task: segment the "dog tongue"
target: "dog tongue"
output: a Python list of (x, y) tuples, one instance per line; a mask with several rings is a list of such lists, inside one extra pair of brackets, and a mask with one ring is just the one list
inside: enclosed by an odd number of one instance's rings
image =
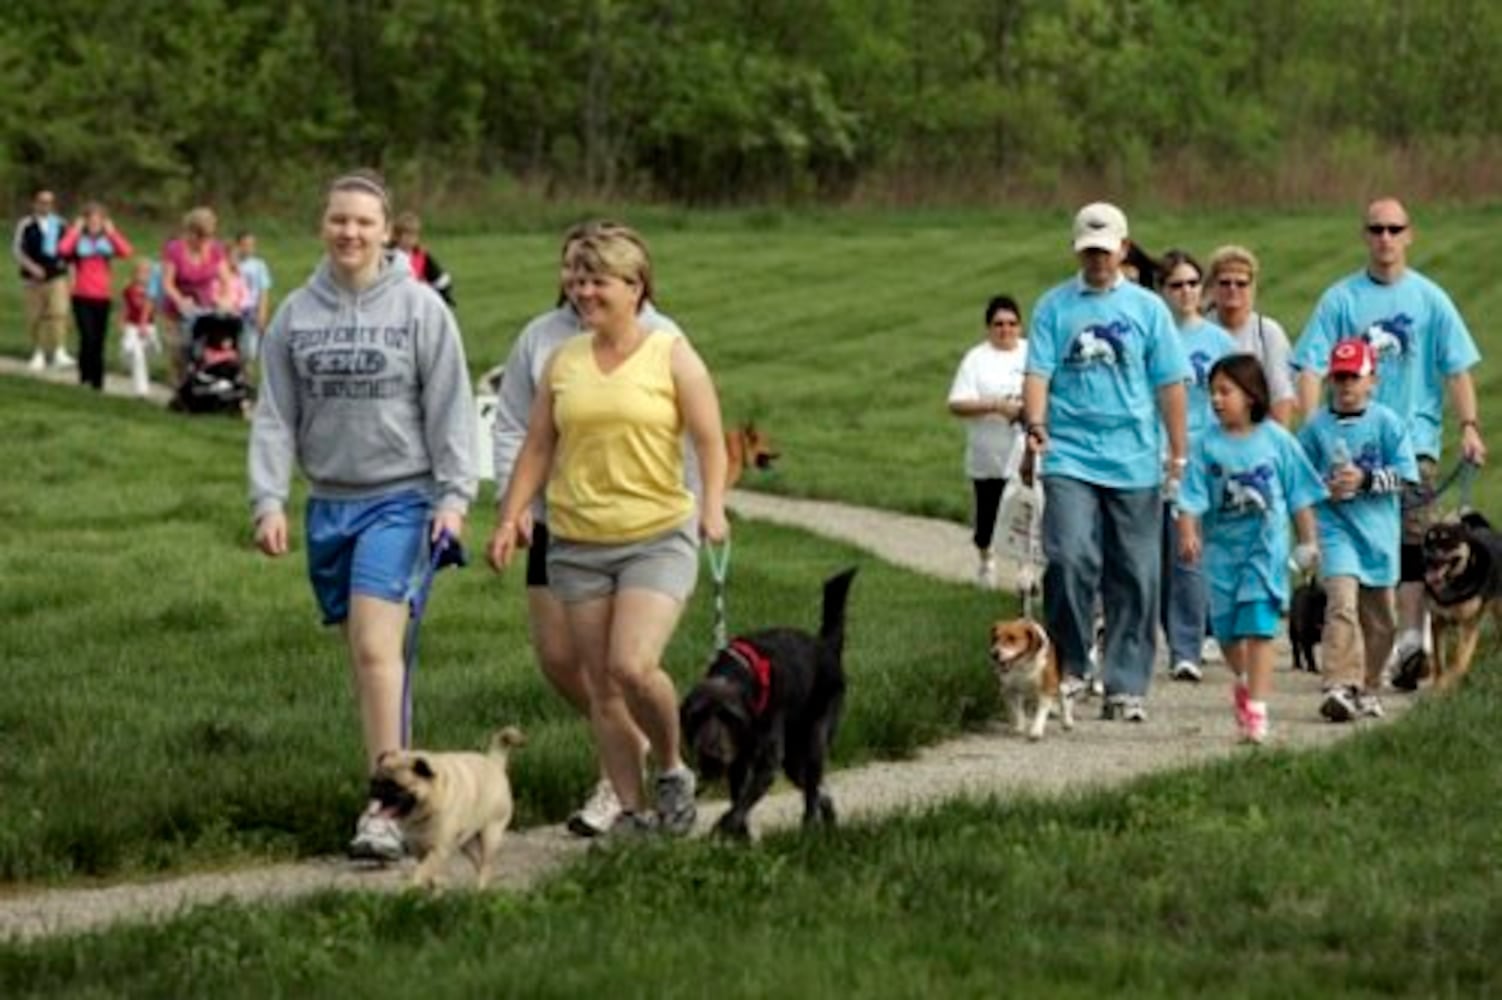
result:
[(395, 819), (399, 818), (399, 811), (396, 806), (388, 804), (382, 804), (377, 813), (380, 817), (391, 819)]

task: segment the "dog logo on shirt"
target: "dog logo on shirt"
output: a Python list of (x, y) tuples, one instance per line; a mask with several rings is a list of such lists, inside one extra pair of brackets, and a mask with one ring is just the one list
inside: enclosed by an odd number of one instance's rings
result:
[(1379, 364), (1389, 360), (1402, 361), (1409, 354), (1412, 338), (1413, 319), (1405, 313), (1401, 313), (1394, 317), (1381, 319), (1369, 325), (1361, 337), (1368, 342)]
[(1189, 359), (1194, 375), (1194, 383), (1196, 387), (1203, 388), (1207, 386), (1209, 370), (1213, 365), (1214, 360), (1208, 352), (1202, 351), (1195, 351), (1190, 353)]
[(1100, 364), (1114, 367), (1121, 363), (1125, 355), (1125, 341), (1130, 332), (1130, 325), (1121, 319), (1108, 324), (1092, 324), (1082, 329), (1071, 345), (1068, 355), (1068, 362), (1075, 367), (1087, 367)]
[(1219, 509), (1222, 514), (1233, 516), (1264, 513), (1271, 508), (1272, 487), (1274, 474), (1271, 464), (1263, 463), (1249, 470), (1229, 474), (1224, 484)]

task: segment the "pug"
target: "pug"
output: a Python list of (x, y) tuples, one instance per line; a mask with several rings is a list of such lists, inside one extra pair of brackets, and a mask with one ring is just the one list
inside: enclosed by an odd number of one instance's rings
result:
[(513, 816), (513, 802), (507, 768), (508, 752), (526, 742), (519, 728), (507, 727), (493, 736), (487, 753), (462, 752), (390, 751), (381, 755), (370, 785), (370, 797), (401, 826), (406, 844), (419, 862), (413, 873), (413, 885), (437, 889), (447, 872), (449, 861), (460, 850), (477, 868), (476, 888), (484, 888), (491, 878), (504, 834)]

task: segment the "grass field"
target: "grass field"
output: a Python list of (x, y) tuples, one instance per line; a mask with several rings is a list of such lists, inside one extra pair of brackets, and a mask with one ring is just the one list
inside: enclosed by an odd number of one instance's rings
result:
[[(1063, 802), (949, 806), (931, 815), (808, 841), (782, 836), (749, 853), (696, 844), (588, 862), (528, 897), (325, 898), (287, 910), (223, 907), (168, 925), (0, 951), (0, 995), (399, 994), (418, 981), (440, 995), (624, 993), (630, 995), (869, 995), (1130, 994), (1326, 995), (1333, 992), (1480, 995), (1502, 993), (1502, 965), (1492, 958), (1502, 924), (1499, 686), (1490, 655), (1472, 689), (1324, 755), (1269, 754)], [(0, 513), (10, 528), (0, 554), (0, 654), (10, 687), (0, 705), (0, 881), (51, 881), (197, 867), (336, 850), (360, 797), (358, 734), (335, 643), (317, 628), (299, 554), (276, 564), (251, 555), (243, 502), (243, 425), (185, 420), (127, 402), (7, 379), (0, 394)], [(962, 432), (942, 406), (954, 365), (978, 335), (986, 296), (1009, 290), (1027, 302), (1069, 272), (1066, 216), (654, 213), (640, 220), (658, 255), (662, 306), (682, 322), (715, 370), (728, 418), (757, 416), (774, 432), (785, 458), (757, 487), (963, 519)], [(852, 600), (853, 703), (838, 762), (898, 753), (994, 713), (990, 682), (973, 653), (996, 598), (909, 575), (796, 532), (738, 524), (731, 622), (814, 621), (821, 577), (854, 560), (864, 566)], [(521, 721), (534, 741), (516, 760), (523, 823), (562, 816), (591, 777), (584, 732), (538, 680), (522, 631), (519, 579), (473, 570), (443, 575), (424, 637), (417, 733), (449, 747), (475, 743), (499, 721)], [(1297, 333), (1321, 288), (1362, 261), (1352, 213), (1141, 217), (1133, 228), (1150, 249), (1244, 241), (1264, 257), (1263, 308)], [(519, 325), (551, 300), (559, 217), (506, 234), (436, 233), (433, 245), (455, 274), (473, 370), (501, 361)], [(1490, 274), (1497, 210), (1421, 214), (1414, 263), (1450, 289), (1483, 346), (1482, 415), (1493, 426), (1501, 344), (1488, 325), (1502, 297)], [(709, 643), (708, 593), (700, 592), (667, 657), (680, 681), (696, 673)], [(313, 239), (270, 234), (265, 246), (284, 291), (314, 260)], [(0, 298), (0, 352), (21, 354), (16, 295)], [(1497, 477), (1488, 471), (1478, 495), (1493, 510)], [(490, 525), (482, 502), (469, 541), (477, 545)]]
[(1490, 663), (1458, 697), (1421, 704), (1400, 724), (1368, 732), (1321, 753), (1262, 752), (1065, 800), (950, 804), (928, 814), (814, 837), (775, 835), (754, 851), (695, 841), (592, 857), (529, 895), (327, 896), (285, 908), (222, 905), (162, 925), (0, 949), (0, 993), (8, 997), (81, 996), (449, 996), (800, 997), (1192, 996), (1288, 998), (1341, 996), (1486, 997), (1502, 992), (1496, 943), (1502, 934), (1502, 769), (1501, 684)]
[[(682, 323), (716, 373), (727, 418), (760, 417), (790, 456), (770, 489), (795, 495), (837, 498), (963, 520), (969, 496), (961, 475), (962, 430), (943, 408), (949, 382), (964, 350), (981, 336), (980, 312), (989, 295), (1008, 290), (1028, 307), (1044, 289), (1069, 275), (1068, 213), (1001, 215), (980, 212), (867, 215), (832, 212), (695, 213), (658, 209), (626, 214), (643, 228), (656, 256), (660, 305)], [(1323, 287), (1364, 264), (1357, 205), (1345, 213), (1132, 215), (1133, 233), (1152, 251), (1184, 245), (1204, 258), (1221, 242), (1238, 241), (1255, 249), (1264, 262), (1259, 304), (1297, 336)], [(459, 232), (430, 234), (433, 248), (456, 277), (459, 314), (475, 373), (503, 360), (515, 334), (528, 318), (550, 305), (555, 294), (557, 238), (573, 215), (540, 213), (517, 222), (468, 220)], [(1450, 291), (1489, 356), (1481, 368), (1483, 398), (1499, 386), (1490, 318), (1502, 313), (1502, 288), (1492, 278), (1493, 247), (1502, 209), (1416, 211), (1417, 237), (1412, 262)], [(263, 246), (283, 293), (304, 278), (320, 250), (313, 236), (268, 229)], [(21, 355), (18, 290), (0, 297), (0, 351)], [(136, 242), (151, 247), (159, 234), (143, 231)]]

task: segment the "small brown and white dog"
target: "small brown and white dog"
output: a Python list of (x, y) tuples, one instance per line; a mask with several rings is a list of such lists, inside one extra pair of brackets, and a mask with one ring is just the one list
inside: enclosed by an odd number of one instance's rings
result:
[(768, 470), (779, 456), (767, 434), (757, 428), (753, 422), (747, 422), (736, 428), (726, 431), (727, 470), (726, 483), (727, 489), (736, 486), (747, 468), (755, 468), (762, 471)]
[(370, 785), (370, 796), (401, 826), (405, 842), (419, 863), (413, 874), (413, 884), (436, 889), (446, 876), (450, 860), (461, 850), (477, 869), (476, 887), (484, 888), (493, 874), (503, 836), (513, 817), (513, 801), (507, 769), (508, 751), (526, 742), (519, 728), (507, 727), (493, 736), (487, 753), (461, 752), (389, 751), (380, 757)]
[(1071, 730), (1074, 724), (1072, 703), (1059, 695), (1060, 675), (1056, 653), (1042, 625), (1031, 619), (1023, 618), (992, 624), (990, 634), (989, 657), (1017, 734), (1036, 741), (1044, 736), (1050, 710), (1057, 707), (1064, 730)]

